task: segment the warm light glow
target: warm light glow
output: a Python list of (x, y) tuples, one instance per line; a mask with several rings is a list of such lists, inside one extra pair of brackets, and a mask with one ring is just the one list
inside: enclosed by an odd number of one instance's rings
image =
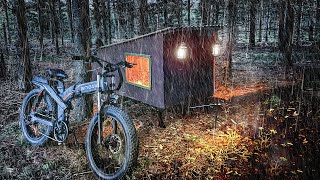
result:
[(185, 43), (180, 43), (182, 44), (178, 47), (177, 54), (176, 54), (178, 59), (185, 59), (187, 56), (187, 47)]
[(221, 48), (220, 50), (220, 45), (219, 44), (215, 44), (212, 49), (212, 54), (215, 56), (219, 56), (220, 54)]
[(143, 55), (126, 53), (126, 61), (131, 63), (136, 64), (133, 68), (126, 68), (126, 79), (128, 83), (135, 85), (142, 88), (151, 89), (151, 61), (149, 56), (147, 55)]

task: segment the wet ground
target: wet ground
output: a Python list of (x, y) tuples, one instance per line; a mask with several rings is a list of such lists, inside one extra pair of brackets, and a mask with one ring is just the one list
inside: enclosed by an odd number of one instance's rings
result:
[[(131, 177), (137, 179), (231, 179), (237, 178), (244, 179), (274, 179), (278, 178), (293, 179), (316, 179), (320, 176), (319, 172), (320, 146), (319, 126), (320, 118), (319, 98), (316, 91), (301, 91), (301, 86), (289, 84), (282, 86), (270, 86), (269, 82), (280, 82), (283, 76), (275, 64), (275, 71), (267, 67), (275, 61), (255, 64), (248, 60), (248, 62), (239, 62), (238, 70), (234, 71), (240, 75), (235, 77), (246, 77), (241, 79), (235, 79), (230, 92), (235, 89), (244, 89), (237, 85), (242, 84), (246, 87), (256, 88), (255, 84), (268, 84), (268, 90), (255, 91), (239, 96), (236, 92), (234, 97), (223, 101), (222, 108), (198, 108), (183, 116), (177, 107), (169, 108), (165, 120), (166, 128), (158, 127), (158, 114), (155, 108), (130, 100), (124, 101), (123, 106), (135, 123), (139, 138), (139, 153), (138, 164)], [(27, 144), (21, 134), (18, 117), (22, 100), (25, 95), (17, 90), (15, 83), (8, 81), (1, 81), (0, 122), (0, 179), (90, 179), (94, 178), (87, 162), (83, 143), (88, 122), (78, 123), (73, 123), (71, 128), (77, 138), (77, 144), (74, 135), (70, 135), (66, 143), (59, 146), (54, 142), (50, 142), (43, 147), (33, 147)], [(46, 67), (65, 67), (72, 80), (73, 72), (69, 61), (53, 62), (46, 62), (34, 63), (35, 71), (43, 72)], [(250, 74), (256, 79), (251, 78)]]

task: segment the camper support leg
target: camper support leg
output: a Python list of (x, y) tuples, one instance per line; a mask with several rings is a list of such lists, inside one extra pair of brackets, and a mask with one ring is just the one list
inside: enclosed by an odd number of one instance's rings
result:
[(166, 128), (165, 123), (164, 125), (164, 121), (166, 116), (166, 109), (160, 109), (159, 111), (158, 109), (158, 113), (159, 119), (158, 117), (159, 127), (163, 128)]

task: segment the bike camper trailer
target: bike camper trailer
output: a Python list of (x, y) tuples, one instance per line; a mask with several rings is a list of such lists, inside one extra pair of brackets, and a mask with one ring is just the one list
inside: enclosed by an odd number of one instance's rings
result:
[(97, 53), (99, 57), (111, 63), (115, 63), (125, 60), (129, 62), (137, 64), (132, 68), (123, 70), (124, 78), (124, 83), (119, 92), (120, 95), (137, 100), (160, 109), (164, 109), (170, 106), (185, 104), (190, 102), (190, 100), (199, 102), (205, 98), (213, 96), (214, 88), (214, 57), (212, 50), (216, 36), (219, 27), (215, 26), (209, 26), (207, 27), (169, 28), (159, 31), (141, 36), (121, 42), (101, 47)]

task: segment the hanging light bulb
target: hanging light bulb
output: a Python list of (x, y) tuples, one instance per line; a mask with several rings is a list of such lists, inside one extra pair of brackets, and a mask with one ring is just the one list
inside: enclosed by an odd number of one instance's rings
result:
[(213, 56), (219, 56), (221, 52), (221, 49), (219, 44), (214, 44), (212, 48), (212, 52)]
[(185, 59), (187, 56), (187, 50), (188, 52), (187, 47), (186, 45), (183, 41), (178, 48), (176, 54), (177, 58), (180, 59)]

